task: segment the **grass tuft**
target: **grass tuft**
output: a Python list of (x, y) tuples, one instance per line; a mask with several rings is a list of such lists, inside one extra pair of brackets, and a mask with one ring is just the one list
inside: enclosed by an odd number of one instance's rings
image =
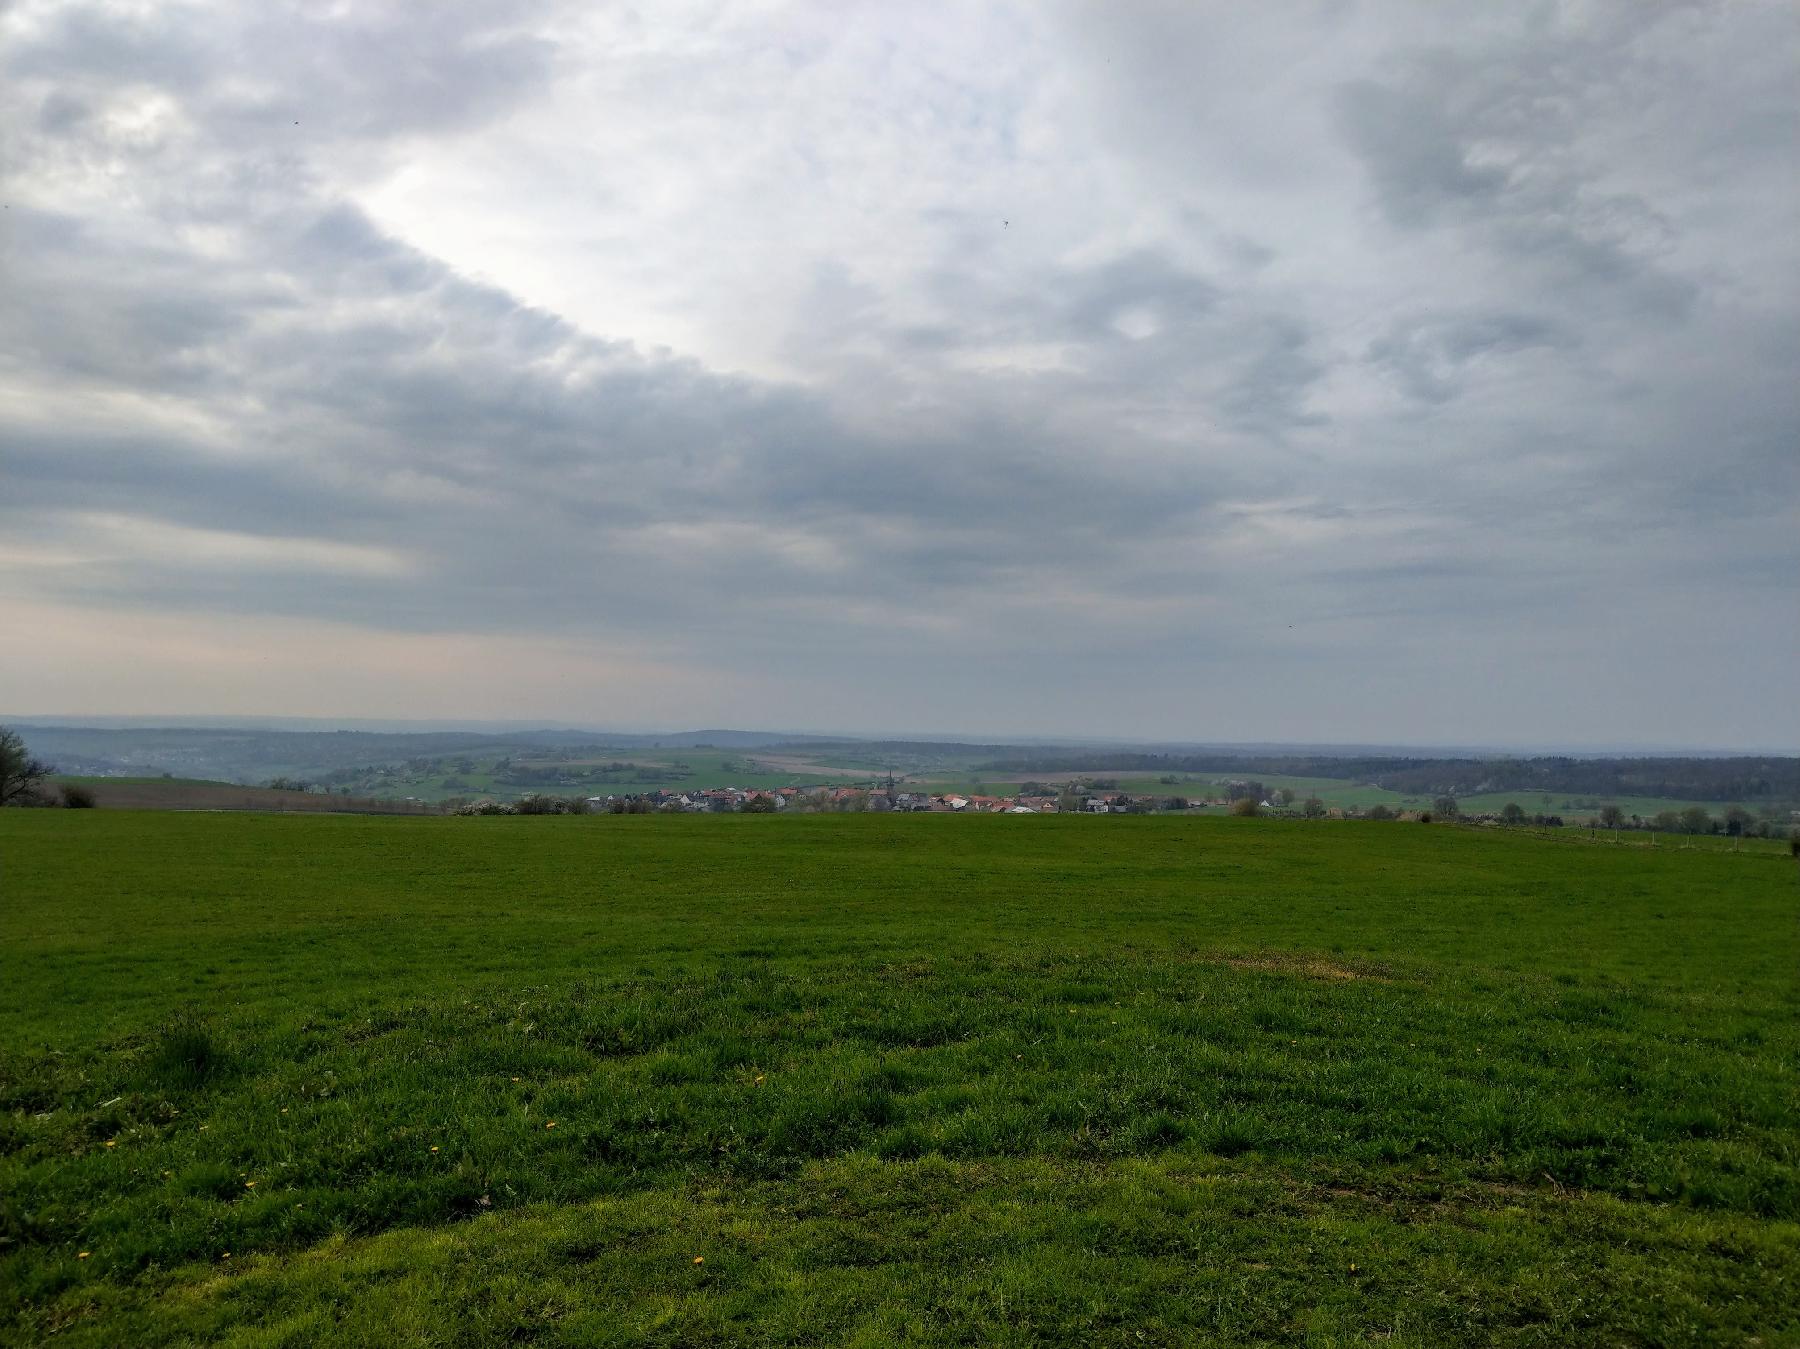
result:
[(183, 1012), (174, 1017), (157, 1032), (150, 1060), (150, 1070), (155, 1081), (167, 1089), (182, 1091), (196, 1090), (220, 1076), (227, 1067), (228, 1057), (222, 1040), (200, 1016), (192, 1012)]

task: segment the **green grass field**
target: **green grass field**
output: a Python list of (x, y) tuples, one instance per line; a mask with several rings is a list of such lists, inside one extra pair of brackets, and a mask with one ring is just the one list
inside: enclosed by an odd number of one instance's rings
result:
[(739, 816), (468, 819), (100, 812), (0, 811), (0, 1340), (60, 1344), (1217, 1344), (1800, 1344), (1800, 879), (1775, 850), (1627, 848), (1497, 829), (1179, 817)]

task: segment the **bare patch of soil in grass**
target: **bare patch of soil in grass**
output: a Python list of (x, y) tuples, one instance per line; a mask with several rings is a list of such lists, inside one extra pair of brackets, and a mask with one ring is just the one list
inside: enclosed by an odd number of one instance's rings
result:
[(810, 775), (822, 781), (827, 778), (842, 778), (865, 779), (875, 775), (874, 769), (835, 767), (818, 764), (802, 756), (757, 754), (750, 761), (752, 768), (757, 771), (779, 774), (789, 773), (802, 776)]
[(1369, 968), (1359, 969), (1321, 958), (1282, 954), (1265, 954), (1253, 956), (1227, 958), (1223, 963), (1240, 970), (1252, 970), (1296, 976), (1331, 982), (1362, 981), (1393, 983), (1393, 977), (1385, 971)]

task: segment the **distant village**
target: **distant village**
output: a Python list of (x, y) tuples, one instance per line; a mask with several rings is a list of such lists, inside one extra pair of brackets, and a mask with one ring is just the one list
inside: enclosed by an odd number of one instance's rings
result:
[[(1153, 814), (1227, 808), (1233, 815), (1272, 815), (1308, 818), (1418, 821), (1453, 820), (1470, 824), (1529, 825), (1556, 828), (1567, 823), (1560, 814), (1528, 812), (1514, 802), (1499, 811), (1468, 812), (1450, 795), (1437, 796), (1427, 805), (1403, 808), (1378, 803), (1363, 807), (1329, 805), (1315, 794), (1300, 800), (1291, 788), (1272, 789), (1255, 780), (1222, 780), (1205, 785), (1205, 795), (1124, 792), (1110, 782), (1072, 782), (1061, 788), (1038, 782), (1020, 783), (1022, 790), (1011, 796), (918, 790), (890, 780), (885, 786), (822, 785), (763, 788), (720, 787), (572, 797), (528, 794), (509, 802), (487, 800), (452, 805), (452, 813), (468, 815), (511, 814), (790, 813), (887, 812), (989, 814)], [(1585, 825), (1682, 833), (1765, 834), (1782, 827), (1777, 821), (1757, 822), (1735, 806), (1719, 818), (1696, 806), (1684, 812), (1664, 811), (1651, 818), (1627, 817), (1615, 807), (1603, 807), (1599, 816), (1575, 821)]]
[[(767, 789), (718, 788), (681, 792), (653, 792), (635, 797), (589, 797), (590, 809), (605, 810), (621, 803), (646, 802), (652, 808), (696, 812), (725, 812), (763, 807), (779, 810), (951, 812), (984, 813), (1056, 813), (1064, 807), (1055, 796), (934, 795), (922, 792), (845, 787), (786, 787)], [(1162, 798), (1135, 798), (1115, 793), (1079, 798), (1078, 809), (1092, 813), (1130, 810), (1132, 801), (1143, 800), (1138, 809), (1166, 809)]]
[(1043, 784), (1025, 784), (1036, 789), (1009, 796), (918, 791), (890, 782), (884, 786), (791, 786), (775, 788), (722, 787), (585, 797), (588, 812), (636, 813), (648, 811), (694, 812), (900, 812), (1046, 814), (1051, 813), (1142, 814), (1254, 803), (1258, 809), (1279, 810), (1293, 803), (1293, 792), (1265, 793), (1261, 783), (1235, 781), (1221, 784), (1205, 797), (1132, 793), (1077, 784), (1053, 791)]

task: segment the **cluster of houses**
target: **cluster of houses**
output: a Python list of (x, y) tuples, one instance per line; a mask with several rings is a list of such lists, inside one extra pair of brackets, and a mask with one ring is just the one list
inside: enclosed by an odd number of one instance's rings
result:
[[(721, 787), (680, 792), (658, 791), (624, 797), (596, 796), (586, 798), (590, 810), (603, 811), (625, 803), (697, 813), (766, 809), (789, 810), (940, 812), (1030, 814), (1057, 813), (1061, 808), (1058, 797), (1039, 795), (1004, 796), (939, 794), (888, 788), (806, 786), (759, 789)], [(1076, 808), (1083, 813), (1139, 813), (1170, 808), (1170, 798), (1110, 793), (1075, 795)]]

